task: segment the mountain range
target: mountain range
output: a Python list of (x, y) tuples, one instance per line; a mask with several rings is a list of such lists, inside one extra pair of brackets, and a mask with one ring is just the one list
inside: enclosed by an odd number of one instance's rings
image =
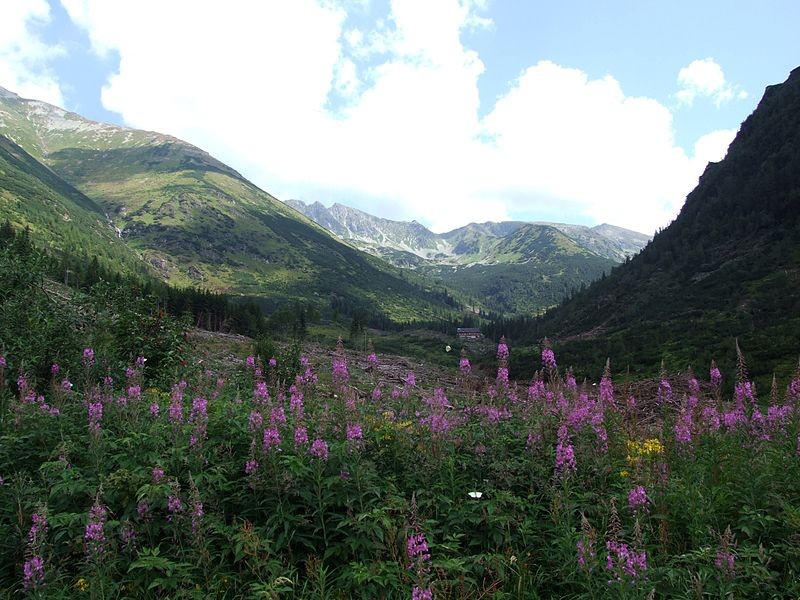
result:
[(29, 226), (35, 236), (54, 247), (78, 249), (133, 270), (145, 271), (173, 285), (198, 287), (259, 298), (267, 308), (283, 302), (302, 301), (326, 307), (335, 302), (343, 311), (368, 310), (398, 322), (422, 319), (454, 310), (456, 303), (442, 289), (345, 244), (199, 148), (171, 136), (99, 123), (40, 101), (24, 99), (0, 87), (0, 132), (4, 162), (14, 166), (0, 173), (0, 216), (19, 226)]
[[(268, 309), (286, 301), (312, 302), (322, 307), (335, 304), (349, 314), (356, 310), (376, 311), (395, 322), (422, 319), (453, 311), (458, 303), (447, 289), (466, 304), (510, 314), (542, 311), (641, 249), (648, 237), (607, 225), (592, 228), (575, 225), (514, 222), (473, 224), (439, 235), (414, 222), (388, 221), (339, 204), (327, 209), (318, 203), (308, 206), (292, 200), (284, 204), (208, 153), (172, 136), (100, 123), (37, 100), (28, 100), (0, 87), (0, 132), (5, 161), (15, 158), (15, 168), (5, 169), (2, 213), (18, 226), (28, 226), (52, 247), (75, 248), (97, 256), (107, 266), (119, 265), (123, 270), (145, 272), (173, 285), (198, 287), (257, 298)], [(19, 190), (21, 180), (35, 178), (35, 190)]]
[(585, 285), (638, 252), (648, 243), (649, 236), (608, 224), (591, 227), (558, 223), (517, 221), (474, 223), (440, 234), (432, 232), (416, 221), (407, 222), (384, 219), (338, 203), (327, 208), (319, 202), (308, 204), (298, 200), (287, 200), (288, 204), (352, 245), (400, 267), (414, 269), (479, 302), (506, 314), (539, 312), (556, 304), (573, 290)]

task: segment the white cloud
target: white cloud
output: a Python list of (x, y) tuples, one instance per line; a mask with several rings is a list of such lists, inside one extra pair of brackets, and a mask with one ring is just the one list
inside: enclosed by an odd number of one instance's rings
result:
[(744, 90), (737, 90), (734, 86), (727, 82), (721, 66), (712, 58), (707, 58), (700, 60), (695, 60), (680, 70), (677, 79), (681, 89), (675, 94), (680, 104), (691, 105), (697, 97), (703, 97), (710, 98), (714, 103), (718, 107), (734, 98), (744, 99), (748, 96)]
[[(200, 145), (279, 197), (348, 202), (385, 217), (416, 219), (440, 231), (472, 221), (529, 218), (561, 212), (564, 221), (597, 220), (651, 232), (673, 218), (711, 155), (716, 157), (726, 137), (716, 133), (701, 139), (690, 157), (675, 143), (671, 111), (653, 99), (627, 96), (613, 76), (592, 80), (583, 72), (543, 61), (526, 69), (482, 119), (477, 82), (485, 68), (477, 53), (462, 44), (462, 33), (474, 27), (492, 27), (483, 2), (472, 0), (391, 0), (390, 14), (369, 27), (348, 24), (346, 5), (329, 0), (256, 3), (240, 0), (219, 4), (156, 0), (61, 0), (73, 20), (87, 30), (97, 52), (119, 51), (121, 65), (102, 91), (103, 104), (133, 126), (171, 133)], [(687, 78), (699, 90), (703, 80)]]
[(63, 98), (59, 84), (53, 73), (47, 67), (48, 61), (63, 51), (58, 47), (44, 43), (34, 29), (34, 25), (50, 22), (50, 7), (45, 0), (3, 0), (2, 13), (0, 20), (0, 86), (16, 93), (23, 97), (42, 100), (63, 106)]

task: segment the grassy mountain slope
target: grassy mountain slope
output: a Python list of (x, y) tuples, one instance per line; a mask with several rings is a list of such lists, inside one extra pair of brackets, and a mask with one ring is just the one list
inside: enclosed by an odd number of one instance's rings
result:
[(495, 238), (484, 236), (473, 230), (474, 236), (462, 236), (460, 242), (464, 247), (473, 241), (476, 255), (480, 254), (480, 260), (461, 266), (443, 266), (429, 267), (424, 270), (438, 277), (448, 286), (482, 302), (492, 308), (507, 314), (524, 313), (536, 313), (555, 304), (583, 285), (600, 277), (618, 263), (588, 251), (553, 226), (524, 224), (503, 237)]
[(53, 171), (94, 201), (121, 231), (127, 245), (142, 255), (146, 263), (166, 281), (179, 285), (196, 285), (222, 291), (265, 297), (275, 301), (302, 299), (325, 305), (332, 295), (345, 298), (351, 305), (381, 312), (398, 321), (425, 318), (452, 308), (440, 293), (426, 288), (416, 277), (403, 275), (400, 271), (337, 240), (320, 227), (244, 179), (238, 173), (196, 147), (169, 136), (96, 123), (41, 102), (22, 99), (5, 91), (0, 96), (0, 132), (8, 135), (51, 167)]
[(549, 334), (562, 342), (561, 351), (575, 364), (591, 355), (609, 356), (619, 364), (630, 364), (643, 372), (654, 372), (662, 356), (673, 367), (684, 368), (690, 360), (702, 359), (704, 369), (712, 357), (733, 361), (734, 337), (738, 337), (743, 348), (767, 374), (774, 368), (785, 374), (792, 369), (800, 352), (800, 137), (800, 69), (795, 69), (785, 83), (769, 87), (755, 112), (743, 123), (723, 162), (709, 165), (675, 221), (658, 235), (639, 255), (541, 319), (528, 334), (531, 339)]
[(0, 219), (7, 219), (19, 229), (29, 227), (34, 237), (54, 249), (61, 250), (68, 249), (96, 256), (105, 267), (128, 273), (146, 273), (146, 267), (137, 256), (119, 237), (104, 215), (102, 209), (92, 200), (64, 181), (9, 139), (0, 135)]

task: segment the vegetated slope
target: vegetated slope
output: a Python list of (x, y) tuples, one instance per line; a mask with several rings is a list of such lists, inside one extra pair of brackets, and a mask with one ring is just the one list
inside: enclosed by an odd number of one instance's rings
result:
[(242, 177), (234, 170), (194, 146), (173, 137), (96, 123), (42, 102), (26, 100), (0, 88), (0, 132), (12, 138), (99, 205), (120, 230), (127, 245), (141, 254), (146, 263), (170, 284), (199, 286), (216, 290), (263, 297), (275, 303), (297, 298), (325, 306), (333, 296), (341, 298), (347, 306), (380, 312), (397, 321), (429, 317), (452, 308), (452, 299), (378, 260), (334, 239), (329, 233)]
[(607, 258), (599, 256), (581, 246), (553, 226), (533, 224), (524, 224), (506, 236), (495, 239), (491, 246), (483, 249), (482, 260), (459, 266), (442, 265), (425, 267), (424, 271), (435, 275), (447, 285), (506, 314), (538, 312), (554, 305), (575, 290), (600, 277), (618, 263)]
[(734, 337), (739, 337), (743, 350), (768, 372), (774, 367), (787, 374), (800, 352), (800, 107), (800, 69), (795, 69), (785, 83), (769, 87), (755, 112), (743, 123), (723, 162), (709, 164), (696, 189), (690, 193), (678, 217), (637, 256), (535, 323), (528, 331), (529, 340), (549, 334), (561, 342), (561, 353), (576, 364), (593, 355), (610, 355), (619, 367), (627, 363), (642, 371), (654, 371), (663, 356), (671, 366), (685, 368), (691, 359), (733, 358)]
[(536, 312), (552, 306), (575, 290), (600, 277), (613, 266), (641, 249), (649, 239), (647, 235), (608, 225), (593, 227), (566, 224), (518, 221), (473, 223), (443, 234), (435, 234), (415, 221), (407, 222), (384, 219), (337, 203), (328, 208), (317, 202), (308, 205), (291, 199), (288, 204), (344, 240), (399, 267), (416, 270), (471, 298), (471, 304), (508, 314)]
[(0, 134), (0, 220), (9, 222), (19, 228), (30, 228), (32, 235), (52, 249), (61, 250), (69, 249), (82, 254), (97, 256), (98, 260), (103, 266), (127, 273), (147, 273), (146, 267), (133, 251), (121, 240), (96, 203), (60, 178), (9, 139)]

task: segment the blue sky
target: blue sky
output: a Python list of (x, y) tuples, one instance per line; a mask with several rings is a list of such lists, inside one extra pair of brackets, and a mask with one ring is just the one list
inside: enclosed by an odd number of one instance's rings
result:
[(415, 219), (440, 232), (473, 221), (510, 219), (553, 220), (591, 224), (608, 222), (648, 232), (669, 224), (709, 160), (720, 160), (741, 121), (754, 109), (766, 85), (781, 82), (800, 62), (800, 3), (795, 1), (547, 2), (499, 0), (309, 0), (204, 2), (139, 0), (4, 0), (0, 31), (0, 87), (66, 107), (94, 119), (173, 134), (208, 150), (278, 197), (346, 203), (388, 218)]

